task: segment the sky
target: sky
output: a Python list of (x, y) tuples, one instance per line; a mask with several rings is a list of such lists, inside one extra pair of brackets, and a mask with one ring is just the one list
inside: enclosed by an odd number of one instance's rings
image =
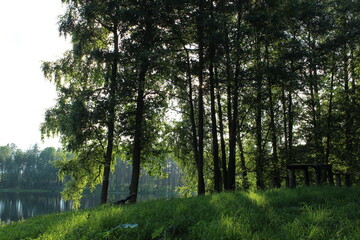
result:
[(0, 3), (0, 147), (13, 142), (19, 148), (24, 150), (29, 149), (33, 144), (38, 144), (42, 149), (49, 146), (60, 147), (58, 139), (47, 139), (43, 142), (41, 141), (40, 126), (44, 119), (44, 112), (55, 104), (56, 94), (55, 87), (49, 80), (45, 79), (41, 70), (41, 65), (42, 61), (52, 61), (60, 58), (65, 51), (70, 48), (70, 42), (63, 37), (59, 35), (57, 23), (58, 21), (58, 16), (62, 14), (64, 10), (60, 0), (1, 0)]

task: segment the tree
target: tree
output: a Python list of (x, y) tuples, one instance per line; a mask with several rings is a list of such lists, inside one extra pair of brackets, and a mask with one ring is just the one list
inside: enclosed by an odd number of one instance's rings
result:
[[(355, 110), (359, 108), (358, 86), (359, 72), (359, 29), (359, 5), (351, 0), (331, 1), (315, 0), (225, 1), (221, 0), (173, 1), (156, 0), (150, 1), (115, 1), (64, 1), (70, 6), (61, 21), (61, 31), (72, 36), (74, 49), (56, 63), (44, 65), (44, 70), (55, 77), (59, 92), (58, 105), (48, 112), (48, 120), (43, 132), (61, 133), (66, 144), (75, 154), (62, 169), (71, 175), (77, 169), (80, 188), (103, 177), (103, 203), (106, 195), (113, 155), (117, 148), (132, 156), (132, 178), (129, 193), (138, 193), (141, 172), (150, 165), (160, 166), (169, 155), (174, 156), (187, 174), (184, 178), (193, 192), (196, 185), (198, 195), (223, 189), (233, 190), (240, 186), (247, 189), (251, 183), (259, 188), (280, 185), (288, 163), (333, 163), (336, 169), (355, 171), (360, 166), (357, 162), (359, 139), (356, 134), (359, 129), (359, 115)], [(177, 112), (177, 121), (164, 120), (173, 112)], [(90, 167), (85, 171), (75, 168), (85, 163)], [(92, 156), (97, 160), (87, 162), (88, 156)]]
[[(120, 88), (118, 68), (119, 58), (119, 35), (123, 34), (120, 20), (121, 5), (118, 5), (118, 1), (103, 2), (99, 1), (88, 2), (84, 1), (65, 1), (68, 5), (67, 11), (61, 19), (60, 24), (60, 30), (64, 35), (71, 34), (74, 50), (66, 54), (64, 58), (54, 63), (44, 63), (43, 70), (47, 77), (53, 77), (60, 94), (57, 107), (47, 111), (47, 115), (42, 130), (43, 134), (57, 133), (61, 135), (63, 143), (69, 151), (75, 151), (75, 158), (58, 164), (63, 173), (72, 175), (74, 181), (69, 183), (64, 195), (78, 201), (85, 186), (89, 184), (92, 189), (102, 178), (102, 187), (101, 202), (106, 204), (109, 182), (110, 170), (112, 165), (115, 137), (115, 123), (119, 111), (117, 107)], [(84, 172), (79, 169), (84, 162), (89, 168)]]

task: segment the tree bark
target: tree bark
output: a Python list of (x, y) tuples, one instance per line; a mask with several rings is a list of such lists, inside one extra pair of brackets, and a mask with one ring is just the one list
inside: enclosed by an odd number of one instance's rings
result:
[[(220, 160), (219, 157), (218, 131), (217, 130), (216, 107), (215, 87), (214, 64), (216, 51), (214, 39), (210, 41), (209, 48), (209, 72), (210, 94), (211, 116), (212, 139), (213, 155), (214, 177), (214, 191), (219, 192), (222, 190), (221, 181)], [(213, 1), (210, 1), (210, 7), (211, 21), (214, 21), (213, 14), (214, 11), (213, 6)], [(210, 33), (212, 36), (216, 29), (210, 29)]]
[[(273, 173), (273, 183), (274, 187), (280, 187), (280, 173), (278, 164), (279, 164), (278, 158), (277, 141), (277, 134), (275, 122), (274, 104), (273, 102), (272, 83), (270, 78), (268, 78), (268, 90), (269, 98), (270, 118), (270, 127), (271, 131), (272, 147), (272, 153)], [(269, 59), (265, 60), (268, 61), (268, 60)]]
[[(312, 58), (310, 58), (310, 85), (311, 103), (312, 115), (313, 127), (313, 131), (315, 147), (316, 161), (320, 163), (324, 161), (322, 145), (321, 146), (322, 133), (321, 135), (320, 115), (321, 117), (320, 109), (320, 105), (318, 85), (318, 77), (317, 72), (316, 59)], [(310, 47), (312, 51), (316, 51), (314, 41), (311, 40), (311, 34), (309, 33), (308, 39)]]
[(293, 118), (293, 102), (292, 91), (292, 87), (291, 85), (290, 90), (288, 93), (288, 164), (292, 164), (293, 162)]
[(329, 162), (330, 155), (331, 149), (331, 139), (332, 135), (331, 133), (332, 129), (332, 125), (333, 119), (332, 120), (333, 102), (333, 94), (335, 69), (335, 67), (333, 67), (331, 72), (330, 87), (330, 93), (328, 111), (327, 125), (326, 144), (325, 163), (328, 164)]
[(233, 86), (233, 79), (232, 72), (230, 64), (230, 54), (229, 52), (230, 50), (228, 45), (226, 48), (226, 66), (227, 80), (226, 78), (227, 84), (227, 117), (228, 121), (229, 137), (229, 155), (227, 171), (227, 181), (225, 185), (226, 186), (226, 190), (230, 190), (234, 189), (235, 177), (235, 164), (231, 163), (233, 159), (234, 155), (234, 151), (230, 142), (233, 137), (233, 131), (232, 133), (233, 128), (232, 125), (233, 123), (232, 118), (233, 120), (232, 113), (232, 92), (231, 90)]
[(349, 60), (346, 51), (344, 51), (343, 67), (344, 79), (344, 94), (345, 99), (344, 104), (345, 104), (344, 108), (345, 112), (345, 158), (348, 163), (349, 168), (351, 169), (354, 165), (353, 160), (353, 152), (352, 133), (352, 127), (353, 123), (351, 111), (352, 111), (351, 97), (351, 93), (349, 83), (349, 70), (348, 72), (349, 63), (348, 65)]
[(246, 190), (250, 189), (249, 188), (249, 183), (247, 170), (244, 153), (243, 144), (242, 138), (239, 135), (238, 139), (238, 143), (240, 152), (240, 165), (242, 173), (243, 182), (242, 183), (242, 188)]
[(217, 88), (217, 104), (218, 108), (219, 128), (220, 139), (221, 151), (221, 160), (222, 174), (223, 178), (222, 180), (224, 189), (228, 189), (228, 184), (227, 186), (228, 181), (227, 164), (226, 150), (226, 146), (224, 136), (224, 130), (223, 117), (221, 99), (219, 84), (219, 80), (217, 76), (217, 70), (215, 67), (215, 72)]
[(195, 109), (193, 97), (193, 85), (192, 87), (193, 82), (191, 74), (191, 62), (189, 50), (186, 47), (186, 43), (182, 38), (181, 33), (175, 29), (174, 30), (175, 34), (177, 35), (179, 39), (186, 54), (186, 75), (188, 90), (188, 98), (187, 100), (189, 105), (190, 115), (191, 131), (192, 145), (195, 163), (198, 171), (199, 159), (199, 153), (198, 142), (197, 129), (196, 122)]
[[(229, 153), (228, 176), (228, 190), (235, 190), (236, 176), (236, 146), (237, 136), (238, 114), (238, 106), (239, 90), (240, 72), (239, 45), (236, 49), (235, 74), (232, 78), (232, 73), (230, 65), (230, 53), (229, 46), (227, 46), (227, 60), (228, 88), (228, 110), (229, 132)], [(237, 36), (236, 36), (238, 43), (240, 40), (240, 27), (241, 19), (240, 12), (241, 8), (242, 7), (238, 6), (237, 27)]]
[(204, 79), (203, 73), (204, 69), (204, 4), (204, 0), (198, 0), (199, 14), (198, 12), (197, 27), (198, 49), (199, 64), (198, 75), (199, 84), (198, 91), (199, 96), (198, 103), (198, 140), (199, 156), (199, 160), (197, 164), (198, 176), (198, 195), (205, 195), (205, 186), (203, 169), (204, 161), (204, 101), (203, 97)]
[(136, 113), (134, 138), (133, 153), (132, 172), (131, 183), (129, 189), (131, 194), (135, 193), (134, 197), (130, 199), (130, 203), (136, 203), (137, 199), (139, 181), (140, 175), (141, 161), (142, 141), (143, 133), (144, 107), (144, 98), (146, 74), (148, 69), (148, 63), (145, 59), (141, 66), (138, 79), (139, 80), (138, 84), (137, 97)]
[(261, 52), (259, 40), (257, 36), (255, 49), (257, 70), (255, 74), (256, 86), (256, 124), (255, 122), (256, 128), (256, 144), (257, 148), (256, 165), (256, 185), (258, 189), (262, 189), (265, 187), (264, 182), (263, 172), (264, 158), (262, 143), (262, 87), (263, 83), (262, 82), (262, 75), (260, 67), (261, 62), (261, 58), (260, 56)]
[[(288, 123), (288, 155), (287, 164), (292, 164), (293, 162), (293, 129), (294, 123), (293, 125), (294, 120), (293, 105), (293, 91), (294, 85), (293, 83), (294, 79), (290, 79), (289, 89), (287, 98), (288, 98)], [(291, 72), (292, 72), (296, 71), (294, 69), (293, 62), (291, 59), (290, 66)]]
[(199, 159), (199, 153), (198, 144), (197, 131), (195, 117), (195, 113), (193, 99), (193, 89), (192, 85), (191, 68), (190, 57), (189, 52), (186, 48), (184, 43), (183, 47), (187, 55), (187, 79), (189, 92), (188, 94), (188, 98), (190, 110), (190, 117), (192, 136), (192, 144), (196, 166), (198, 167)]
[(118, 47), (119, 41), (119, 37), (117, 31), (117, 24), (114, 25), (113, 34), (114, 38), (113, 42), (114, 48), (111, 77), (109, 93), (109, 114), (107, 122), (107, 148), (105, 158), (103, 178), (102, 184), (101, 197), (101, 204), (107, 203), (108, 192), (110, 172), (112, 160), (112, 156), (114, 143), (114, 139), (115, 117), (116, 93), (116, 89), (118, 58), (119, 49)]
[(287, 120), (288, 122), (287, 112), (286, 99), (285, 87), (283, 82), (282, 91), (281, 101), (282, 103), (282, 107), (283, 121), (284, 141), (285, 159), (285, 164), (288, 165), (289, 163), (289, 159), (288, 154), (289, 156), (288, 138), (288, 127)]
[(213, 153), (214, 175), (214, 190), (215, 192), (219, 192), (222, 190), (221, 185), (221, 176), (219, 154), (218, 134), (217, 131), (216, 111), (215, 104), (216, 99), (215, 96), (215, 88), (214, 69), (213, 62), (214, 60), (215, 50), (213, 46), (211, 46), (209, 52), (210, 50), (210, 61), (209, 72), (210, 90), (211, 112), (211, 117), (212, 133)]
[(317, 110), (315, 100), (315, 94), (314, 87), (313, 83), (314, 79), (312, 72), (312, 70), (310, 70), (310, 83), (311, 109), (312, 114), (313, 132), (314, 140), (316, 157), (316, 161), (319, 161), (320, 156), (319, 155), (319, 147), (320, 149), (319, 142), (319, 128), (317, 118)]
[[(144, 109), (145, 101), (144, 102), (145, 91), (146, 75), (149, 69), (150, 60), (148, 56), (144, 55), (139, 58), (140, 63), (138, 80), (137, 93), (136, 108), (135, 125), (134, 136), (133, 153), (132, 172), (131, 183), (129, 188), (130, 194), (135, 194), (135, 196), (130, 199), (130, 203), (136, 203), (137, 199), (139, 180), (140, 176), (141, 164), (141, 156), (143, 140)], [(151, 49), (151, 42), (153, 42), (151, 17), (152, 13), (149, 9), (146, 13), (145, 31), (143, 40), (142, 45), (143, 51), (146, 52)]]
[[(217, 87), (217, 101), (218, 111), (219, 125), (219, 129), (221, 148), (221, 165), (223, 177), (223, 185), (224, 189), (229, 189), (229, 177), (227, 160), (226, 149), (226, 145), (224, 135), (223, 109), (222, 108), (220, 91), (218, 74), (217, 73), (217, 68), (215, 68), (216, 81)], [(231, 69), (229, 64), (230, 60), (229, 49), (228, 43), (225, 44), (226, 58), (226, 62), (227, 84), (229, 84), (229, 80)], [(218, 9), (221, 14), (222, 14), (226, 13), (225, 6), (225, 2), (224, 0), (220, 0), (218, 3)], [(231, 114), (231, 100), (229, 106), (229, 85), (227, 85), (227, 92), (228, 102), (227, 109), (228, 119), (229, 117), (229, 111)], [(223, 28), (226, 35), (228, 35), (226, 22), (223, 22)]]
[[(218, 136), (217, 122), (216, 115), (216, 99), (215, 92), (216, 82), (214, 70), (214, 66), (216, 51), (216, 42), (213, 40), (211, 40), (209, 50), (209, 62), (210, 60), (209, 70), (210, 94), (211, 108), (212, 134), (213, 146), (214, 182), (214, 191), (219, 192), (222, 190), (222, 179), (220, 167), (219, 149)], [(211, 21), (215, 21), (214, 18), (214, 14), (213, 1), (210, 1)], [(213, 34), (216, 29), (211, 29), (211, 34)]]

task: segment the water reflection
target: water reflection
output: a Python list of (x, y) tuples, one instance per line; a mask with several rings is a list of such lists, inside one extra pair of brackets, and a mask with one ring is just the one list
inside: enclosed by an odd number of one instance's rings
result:
[[(70, 211), (72, 204), (70, 201), (64, 201), (59, 193), (51, 192), (40, 193), (38, 192), (0, 192), (0, 221), (6, 222), (15, 221), (32, 217), (39, 215), (50, 213), (66, 211)], [(90, 208), (99, 205), (100, 203), (99, 195), (95, 194), (87, 195), (81, 200), (81, 209)], [(169, 195), (146, 193), (148, 194), (139, 194), (138, 201), (142, 201), (169, 197)], [(115, 202), (115, 201), (126, 197), (126, 193), (111, 193), (109, 196), (109, 202)]]

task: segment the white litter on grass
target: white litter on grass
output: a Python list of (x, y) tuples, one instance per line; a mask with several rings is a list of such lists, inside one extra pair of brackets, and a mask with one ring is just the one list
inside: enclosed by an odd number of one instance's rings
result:
[(106, 233), (108, 234), (111, 233), (116, 230), (119, 229), (124, 228), (122, 229), (134, 228), (138, 227), (138, 224), (134, 224), (129, 223), (125, 224), (121, 224), (117, 226), (112, 228), (105, 232)]
[(138, 227), (138, 224), (131, 224), (127, 223), (129, 224), (122, 224), (117, 227), (121, 228), (133, 228)]

